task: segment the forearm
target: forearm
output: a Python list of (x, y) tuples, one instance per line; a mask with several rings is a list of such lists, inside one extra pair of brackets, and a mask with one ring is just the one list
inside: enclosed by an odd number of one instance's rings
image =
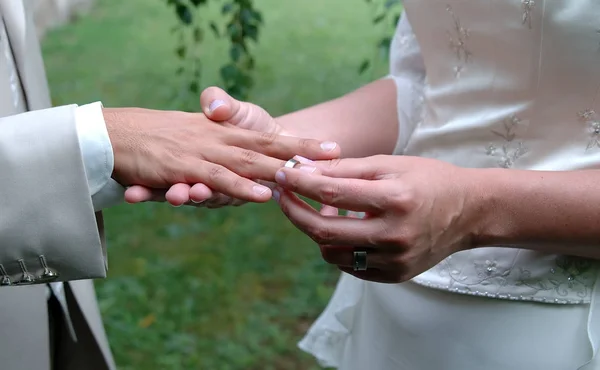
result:
[(343, 157), (362, 157), (380, 154), (391, 154), (395, 146), (398, 136), (398, 123), (396, 103), (396, 88), (393, 79), (382, 79), (362, 87), (355, 91), (339, 98), (295, 112), (276, 118), (277, 122), (291, 135), (322, 140), (335, 141), (341, 146)]
[(600, 170), (543, 172), (539, 171), (524, 171), (497, 169), (478, 169), (473, 171), (475, 188), (472, 193), (477, 194), (474, 202), (481, 222), (475, 234), (476, 244), (480, 246), (491, 245), (510, 245), (545, 252), (579, 256), (600, 259), (600, 194), (597, 190), (600, 179)]

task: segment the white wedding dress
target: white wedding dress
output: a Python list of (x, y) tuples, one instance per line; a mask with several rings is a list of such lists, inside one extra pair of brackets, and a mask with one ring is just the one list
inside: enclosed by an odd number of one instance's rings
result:
[[(392, 44), (390, 77), (397, 83), (400, 132), (396, 154), (435, 158), (464, 167), (476, 168), (495, 167), (538, 170), (600, 169), (600, 109), (600, 0), (407, 0)], [(328, 306), (299, 344), (300, 348), (314, 355), (323, 365), (348, 370), (362, 369), (383, 370), (397, 369), (416, 370), (549, 370), (600, 369), (600, 290), (598, 261), (509, 248), (491, 247), (457, 253), (405, 284), (388, 285), (365, 282), (344, 273)]]

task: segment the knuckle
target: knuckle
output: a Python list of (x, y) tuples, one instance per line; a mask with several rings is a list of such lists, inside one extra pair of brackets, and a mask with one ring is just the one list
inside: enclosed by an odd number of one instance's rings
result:
[(248, 166), (252, 165), (256, 163), (258, 159), (258, 153), (255, 152), (251, 150), (245, 149), (243, 149), (240, 154), (240, 161), (241, 161), (243, 165)]
[(210, 180), (214, 183), (219, 181), (224, 177), (225, 173), (225, 168), (224, 168), (220, 166), (214, 166), (210, 168), (209, 173), (208, 175)]
[(340, 197), (341, 191), (340, 185), (337, 183), (329, 183), (319, 188), (319, 195), (322, 201), (327, 204), (334, 204), (339, 197)]
[(277, 138), (277, 136), (275, 133), (265, 132), (261, 132), (258, 138), (258, 144), (262, 146), (269, 146), (273, 145)]
[(332, 233), (330, 229), (320, 225), (315, 226), (310, 226), (307, 231), (307, 232), (316, 243), (321, 244), (329, 244), (332, 239)]
[(298, 147), (303, 150), (313, 149), (317, 147), (318, 147), (317, 141), (315, 140), (303, 138), (300, 138), (298, 142)]

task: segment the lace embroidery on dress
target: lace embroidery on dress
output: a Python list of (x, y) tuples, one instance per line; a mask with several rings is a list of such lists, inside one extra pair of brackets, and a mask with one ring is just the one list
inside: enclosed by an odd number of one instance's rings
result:
[(595, 147), (600, 149), (600, 120), (597, 113), (594, 110), (588, 109), (578, 113), (579, 121), (587, 125), (589, 133), (589, 138), (586, 150), (587, 151)]
[(453, 52), (455, 53), (458, 63), (454, 68), (455, 77), (459, 78), (466, 65), (470, 60), (472, 54), (467, 45), (467, 42), (470, 36), (470, 30), (462, 26), (460, 19), (456, 15), (450, 5), (446, 5), (446, 9), (453, 19), (454, 26), (452, 31), (448, 31), (449, 45)]
[(527, 122), (523, 121), (515, 115), (513, 115), (503, 121), (503, 130), (501, 131), (492, 130), (492, 133), (505, 141), (498, 147), (492, 143), (489, 144), (486, 149), (486, 154), (490, 156), (498, 158), (498, 165), (503, 168), (511, 168), (518, 159), (528, 152), (522, 140), (517, 140), (517, 130), (521, 127), (525, 126)]
[(529, 29), (532, 29), (532, 12), (535, 5), (535, 0), (523, 0), (521, 1), (522, 5), (522, 11), (523, 9), (522, 19), (522, 23), (523, 25), (527, 25)]
[[(523, 300), (566, 304), (579, 303), (590, 296), (595, 276), (592, 261), (583, 258), (567, 256), (557, 256), (547, 274), (539, 278), (532, 278), (532, 272), (526, 267), (513, 265), (512, 261), (490, 260), (476, 260), (472, 262), (472, 267), (466, 269), (472, 271), (466, 271), (454, 265), (452, 255), (431, 269), (441, 277), (449, 280), (450, 286), (435, 286), (430, 283), (425, 283), (425, 285), (454, 292), (502, 299)], [(533, 294), (522, 295), (500, 294), (484, 291), (486, 286), (501, 287), (527, 287)], [(549, 293), (566, 299), (535, 298), (536, 293)], [(580, 298), (574, 301), (573, 296)]]

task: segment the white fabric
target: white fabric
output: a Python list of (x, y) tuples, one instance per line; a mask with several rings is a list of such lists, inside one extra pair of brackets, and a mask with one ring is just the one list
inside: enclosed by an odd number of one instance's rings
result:
[[(90, 191), (95, 211), (99, 211), (121, 202), (123, 197), (124, 188), (111, 178), (114, 165), (114, 156), (103, 115), (101, 101), (77, 107), (75, 114), (76, 127)], [(63, 282), (49, 283), (48, 299), (53, 292), (61, 306), (66, 318), (66, 322), (72, 336), (76, 337), (69, 314)]]
[[(499, 1), (477, 0), (407, 0), (391, 48), (391, 76), (397, 85), (400, 132), (396, 154), (435, 158), (464, 167), (475, 168), (499, 167), (538, 170), (572, 170), (600, 168), (600, 98), (600, 3), (593, 0), (511, 0)], [(379, 285), (343, 278), (328, 307), (300, 344), (301, 348), (312, 353), (326, 364), (346, 369), (359, 368), (365, 358), (373, 358), (368, 369), (576, 369), (591, 361), (587, 369), (600, 368), (593, 358), (598, 350), (600, 331), (600, 284), (596, 284), (599, 268), (598, 261), (539, 253), (511, 248), (489, 247), (455, 254), (405, 285)], [(428, 329), (433, 325), (452, 327), (452, 338)], [(491, 325), (492, 319), (505, 324)], [(466, 353), (456, 346), (472, 349)]]
[(89, 104), (80, 106), (75, 110), (76, 126), (91, 195), (95, 210), (99, 211), (119, 203), (123, 200), (124, 188), (111, 178), (114, 166), (114, 155), (104, 119), (101, 101)]

